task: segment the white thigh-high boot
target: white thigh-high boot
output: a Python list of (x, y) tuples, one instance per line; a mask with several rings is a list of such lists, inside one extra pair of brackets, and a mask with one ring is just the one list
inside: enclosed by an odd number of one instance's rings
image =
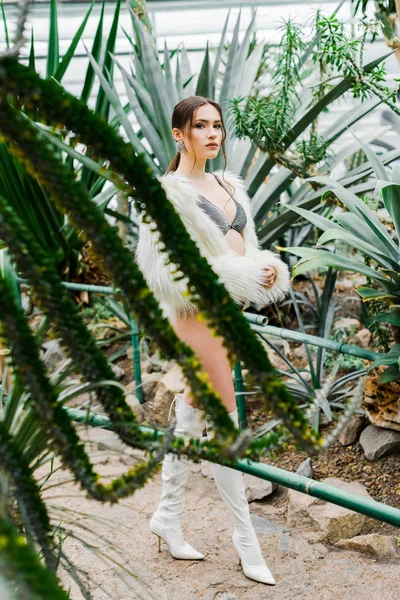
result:
[[(233, 545), (241, 563), (244, 574), (249, 578), (255, 581), (275, 586), (275, 581), (264, 560), (258, 539), (251, 521), (248, 502), (245, 493), (245, 489), (242, 472), (212, 462), (212, 467), (214, 478), (219, 494), (231, 513), (234, 524), (234, 530), (232, 538)], [(207, 419), (207, 437), (211, 440), (214, 434), (211, 423)], [(238, 412), (237, 410), (228, 414), (238, 428)]]
[[(194, 549), (191, 545), (184, 541), (180, 519), (182, 504), (190, 469), (191, 461), (177, 456), (172, 453), (167, 453), (163, 459), (162, 472), (162, 494), (157, 508), (150, 521), (150, 530), (159, 537), (159, 552), (162, 538), (167, 544), (171, 555), (177, 559), (199, 560), (204, 559), (204, 555)], [(173, 433), (186, 439), (195, 438), (200, 438), (205, 425), (204, 412), (187, 404), (176, 395), (171, 405), (175, 402), (176, 425)]]

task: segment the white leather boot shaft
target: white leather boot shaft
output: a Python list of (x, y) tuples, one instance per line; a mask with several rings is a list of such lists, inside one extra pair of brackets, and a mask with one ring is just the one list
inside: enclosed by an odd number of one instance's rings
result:
[[(231, 513), (235, 528), (233, 535), (233, 544), (241, 562), (244, 574), (251, 579), (274, 586), (275, 581), (264, 560), (257, 536), (251, 521), (248, 502), (245, 493), (245, 489), (242, 472), (212, 462), (212, 468), (215, 481), (219, 494)], [(237, 410), (228, 414), (237, 428), (239, 427)], [(207, 438), (212, 440), (213, 434), (212, 425), (207, 419)]]
[[(159, 504), (150, 522), (150, 530), (161, 538), (167, 543), (172, 556), (181, 559), (203, 559), (204, 555), (200, 553), (189, 544), (184, 541), (181, 525), (180, 517), (185, 490), (189, 474), (191, 462), (183, 457), (179, 457), (169, 452), (164, 458), (162, 468), (162, 492)], [(188, 405), (176, 395), (171, 405), (175, 403), (176, 422), (174, 433), (187, 439), (200, 437), (205, 425), (204, 412)]]

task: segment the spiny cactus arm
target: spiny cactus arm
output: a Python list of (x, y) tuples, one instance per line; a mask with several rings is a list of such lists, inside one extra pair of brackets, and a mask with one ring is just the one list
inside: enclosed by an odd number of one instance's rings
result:
[[(3, 334), (11, 350), (11, 354), (17, 375), (29, 391), (32, 399), (32, 407), (40, 417), (44, 435), (49, 439), (49, 444), (59, 455), (64, 465), (71, 470), (77, 481), (92, 497), (98, 500), (113, 502), (132, 493), (144, 485), (147, 480), (160, 466), (160, 459), (170, 447), (177, 454), (184, 454), (195, 459), (202, 458), (216, 461), (237, 458), (231, 454), (235, 449), (230, 447), (233, 438), (228, 436), (224, 444), (200, 444), (198, 440), (186, 440), (174, 436), (172, 442), (168, 436), (164, 441), (152, 444), (157, 451), (155, 455), (151, 454), (150, 460), (139, 464), (120, 477), (105, 486), (99, 483), (99, 477), (95, 472), (82, 444), (66, 412), (58, 401), (55, 393), (47, 377), (43, 363), (40, 359), (37, 344), (21, 309), (16, 305), (12, 291), (6, 281), (0, 277), (0, 299), (2, 310), (0, 315), (4, 329)], [(141, 446), (149, 442), (151, 436), (131, 431), (132, 445)], [(245, 450), (245, 446), (239, 450)]]
[(51, 528), (49, 519), (45, 505), (41, 498), (40, 493), (32, 472), (24, 457), (15, 444), (12, 437), (5, 428), (3, 422), (0, 420), (0, 461), (1, 469), (8, 474), (12, 483), (19, 506), (23, 516), (28, 535), (37, 542), (42, 552), (47, 566), (55, 571), (55, 559), (52, 548), (51, 532)]
[[(12, 95), (15, 103), (22, 105), (29, 111), (40, 110), (41, 119), (52, 125), (63, 123), (71, 130), (78, 132), (85, 144), (92, 146), (98, 155), (105, 157), (116, 171), (131, 185), (138, 207), (157, 223), (161, 239), (165, 241), (170, 258), (190, 279), (189, 289), (195, 294), (194, 300), (210, 319), (211, 324), (224, 339), (231, 359), (236, 360), (240, 356), (256, 378), (265, 394), (265, 403), (284, 419), (300, 444), (311, 452), (319, 442), (317, 434), (313, 432), (295, 400), (276, 376), (275, 372), (258, 340), (252, 335), (250, 327), (209, 266), (206, 260), (200, 257), (196, 246), (189, 236), (157, 180), (152, 177), (141, 156), (136, 156), (130, 146), (84, 105), (64, 90), (54, 87), (50, 81), (43, 81), (36, 74), (32, 74), (19, 64), (3, 61), (0, 68), (0, 89)], [(85, 230), (99, 255), (103, 257), (106, 268), (113, 276), (117, 286), (124, 290), (131, 309), (136, 311), (140, 321), (148, 331), (152, 331), (162, 351), (177, 359), (190, 383), (194, 394), (218, 426), (223, 420), (227, 433), (232, 429), (226, 420), (226, 412), (219, 401), (210, 402), (206, 392), (203, 396), (204, 382), (197, 375), (198, 365), (182, 358), (189, 355), (170, 328), (164, 330), (165, 320), (153, 321), (158, 312), (150, 313), (153, 306), (147, 306), (144, 314), (133, 291), (132, 279), (127, 273), (137, 277), (137, 271), (123, 252), (123, 247), (107, 229), (107, 223), (99, 226), (96, 216), (88, 214), (87, 206), (82, 210), (82, 194), (71, 193), (68, 198), (63, 194), (54, 193), (54, 180), (58, 178), (59, 185), (60, 167), (56, 171), (57, 177), (50, 167), (51, 161), (45, 165), (38, 141), (25, 134), (23, 141), (18, 134), (21, 124), (11, 127), (7, 118), (1, 129), (7, 131), (9, 139), (18, 139), (19, 152), (31, 163), (35, 162), (36, 175), (49, 188), (53, 188), (53, 199), (64, 212), (71, 212), (71, 217), (80, 223), (80, 227)], [(107, 245), (97, 243), (103, 234), (107, 234)], [(148, 305), (151, 296), (145, 291)], [(220, 414), (216, 415), (217, 407)]]
[[(59, 275), (51, 257), (44, 252), (28, 229), (0, 193), (0, 238), (7, 244), (9, 252), (13, 257), (20, 271), (29, 281), (42, 308), (60, 334), (64, 347), (76, 368), (88, 381), (95, 382), (114, 379), (114, 374), (106, 358), (97, 345), (90, 331), (85, 325)], [(116, 425), (118, 432), (121, 436), (130, 430), (134, 432), (137, 427), (137, 421), (135, 415), (127, 404), (122, 390), (113, 386), (103, 386), (98, 389), (97, 397), (109, 416)], [(126, 436), (125, 441), (130, 444), (132, 436)]]
[[(98, 482), (99, 477), (95, 472), (83, 446), (70, 420), (59, 401), (47, 377), (44, 365), (39, 357), (39, 349), (21, 308), (16, 305), (11, 289), (5, 280), (0, 276), (0, 302), (2, 308), (0, 318), (3, 323), (3, 334), (10, 348), (15, 370), (21, 381), (30, 392), (33, 408), (39, 416), (44, 435), (49, 439), (50, 446), (60, 457), (64, 465), (71, 470), (77, 480), (90, 496), (102, 501), (116, 502), (119, 497), (123, 497), (133, 492), (144, 483), (156, 466), (156, 460), (151, 460), (140, 464), (131, 469), (124, 475), (107, 485), (103, 486)], [(145, 437), (138, 433), (138, 437)]]
[[(134, 311), (140, 299), (140, 315), (145, 324), (145, 329), (150, 330), (155, 328), (163, 350), (176, 358), (180, 362), (184, 362), (187, 376), (191, 379), (207, 407), (207, 411), (219, 427), (222, 433), (234, 436), (235, 428), (224, 406), (207, 381), (199, 360), (188, 346), (179, 340), (167, 320), (163, 318), (157, 303), (147, 285), (141, 272), (133, 261), (131, 253), (123, 246), (115, 227), (111, 227), (96, 206), (92, 203), (83, 187), (54, 155), (53, 146), (47, 142), (43, 143), (43, 138), (24, 116), (18, 114), (8, 105), (0, 104), (0, 130), (7, 135), (10, 150), (16, 155), (49, 191), (51, 198), (62, 211), (69, 213), (70, 221), (91, 240), (94, 251), (116, 283), (128, 296), (130, 309)], [(211, 272), (216, 281), (215, 273)], [(18, 138), (18, 145), (14, 142)]]
[(34, 600), (68, 600), (69, 597), (64, 590), (60, 587), (56, 577), (52, 572), (41, 565), (35, 552), (24, 537), (20, 534), (12, 524), (0, 517), (0, 571), (4, 577), (10, 581), (18, 583), (18, 587), (24, 591), (23, 598), (30, 598)]

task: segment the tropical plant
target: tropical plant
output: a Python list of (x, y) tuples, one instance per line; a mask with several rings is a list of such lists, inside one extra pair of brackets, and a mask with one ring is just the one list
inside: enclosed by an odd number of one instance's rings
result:
[[(5, 143), (0, 143), (0, 193), (6, 197), (23, 222), (30, 228), (38, 243), (55, 257), (59, 271), (66, 279), (77, 279), (80, 275), (87, 281), (87, 252), (79, 232), (70, 223), (67, 216), (62, 215), (50, 201), (46, 188), (22, 167), (17, 157), (11, 154)], [(93, 157), (93, 151), (88, 147), (85, 158), (78, 163), (73, 161), (73, 155), (68, 156), (62, 153), (62, 142), (66, 139), (65, 132), (59, 131), (54, 135), (61, 145), (59, 156), (86, 188), (90, 196), (106, 213), (115, 218), (130, 219), (109, 208), (109, 203), (117, 191), (113, 183), (104, 189), (106, 183), (108, 183), (107, 174)], [(49, 7), (49, 40), (46, 69), (46, 75), (61, 83), (67, 70), (70, 65), (90, 17), (94, 5), (93, 1), (63, 57), (60, 56), (59, 30), (56, 0), (51, 0)], [(105, 56), (100, 71), (111, 78), (113, 73), (113, 63), (109, 54), (114, 52), (120, 13), (120, 0), (116, 4), (112, 25), (106, 39), (104, 33), (104, 1), (101, 9), (100, 16), (91, 51), (96, 60), (100, 60), (105, 42)], [(119, 125), (119, 119), (115, 117), (109, 120), (110, 104), (101, 88), (94, 107), (95, 112), (110, 121), (110, 126), (117, 129)], [(84, 103), (89, 103), (95, 81), (95, 73), (90, 63), (84, 76), (84, 81), (80, 98)], [(32, 32), (29, 59), (29, 68), (35, 71), (35, 49), (34, 32)], [(9, 49), (8, 28), (5, 15), (3, 10), (3, 21), (6, 32), (6, 44)]]
[[(299, 401), (301, 409), (305, 409), (314, 429), (319, 430), (321, 411), (329, 423), (333, 418), (332, 408), (345, 410), (346, 406), (345, 400), (351, 395), (354, 382), (366, 375), (367, 371), (361, 363), (356, 369), (337, 377), (338, 370), (343, 370), (343, 356), (335, 358), (328, 372), (326, 348), (320, 347), (314, 350), (305, 343), (305, 351), (308, 367), (298, 367), (264, 334), (257, 332), (264, 341), (280, 358), (287, 365), (288, 369), (278, 368), (278, 372), (283, 378), (288, 388)], [(321, 296), (315, 288), (317, 310), (313, 308), (313, 312), (316, 322), (318, 336), (322, 339), (330, 339), (337, 306), (336, 298), (334, 294), (336, 278), (336, 272), (330, 267), (326, 274), (323, 290)], [(281, 304), (283, 305), (292, 304), (296, 315), (300, 332), (306, 333), (306, 329), (301, 312), (301, 306), (305, 304), (310, 305), (304, 294), (292, 290), (290, 299)], [(314, 322), (311, 326), (316, 327)], [(273, 422), (278, 423), (278, 419)]]
[[(249, 190), (253, 197), (253, 208), (261, 245), (268, 246), (278, 239), (281, 244), (297, 245), (302, 243), (310, 233), (310, 225), (300, 228), (296, 223), (297, 217), (294, 213), (290, 216), (289, 204), (306, 209), (316, 209), (323, 214), (329, 213), (329, 202), (317, 182), (308, 177), (316, 174), (325, 175), (357, 151), (358, 144), (348, 145), (335, 155), (333, 145), (349, 127), (364, 117), (383, 101), (397, 114), (399, 110), (394, 101), (396, 90), (381, 84), (385, 77), (384, 67), (379, 65), (385, 56), (363, 67), (364, 48), (367, 40), (366, 34), (360, 40), (348, 38), (343, 25), (336, 16), (322, 17), (317, 14), (316, 35), (305, 50), (301, 31), (287, 23), (287, 36), (292, 42), (283, 44), (280, 64), (284, 66), (275, 71), (269, 93), (231, 99), (230, 114), (235, 132), (241, 138), (247, 137), (262, 151), (248, 175)], [(321, 134), (317, 134), (320, 114), (335, 101), (350, 92), (364, 103), (345, 115)], [(366, 184), (359, 185), (368, 173), (358, 165), (339, 179), (342, 185), (358, 193)], [(312, 81), (304, 81), (301, 76), (307, 57), (314, 62)], [(398, 158), (399, 150), (390, 148), (382, 158), (386, 164)], [(377, 137), (374, 133), (366, 142), (371, 142)]]
[[(400, 62), (400, 55), (399, 50), (400, 46), (399, 31), (400, 7), (398, 0), (374, 0), (375, 16), (380, 26), (385, 39), (386, 44), (390, 47), (396, 50), (396, 56)], [(360, 9), (365, 17), (367, 7), (369, 0), (351, 0), (352, 4), (355, 4), (354, 10), (354, 14), (357, 14)]]
[(395, 342), (398, 343), (399, 336), (400, 278), (400, 171), (396, 165), (389, 174), (379, 158), (367, 145), (359, 142), (373, 168), (376, 178), (373, 182), (374, 189), (381, 192), (383, 203), (391, 220), (391, 229), (385, 227), (374, 211), (370, 209), (364, 201), (332, 179), (324, 177), (312, 178), (325, 185), (325, 189), (334, 193), (347, 211), (337, 211), (328, 219), (314, 212), (291, 206), (292, 210), (324, 231), (318, 240), (317, 246), (339, 240), (357, 250), (365, 257), (363, 262), (355, 257), (332, 252), (328, 249), (299, 247), (290, 247), (283, 249), (302, 258), (293, 271), (293, 276), (321, 267), (329, 267), (356, 272), (366, 276), (375, 285), (359, 286), (356, 290), (364, 301), (383, 300), (392, 310), (377, 317), (376, 321), (389, 323), (393, 330)]
[[(57, 391), (50, 381), (39, 355), (37, 343), (5, 277), (0, 279), (2, 335), (10, 349), (18, 380), (30, 394), (30, 405), (39, 417), (49, 449), (57, 453), (64, 467), (70, 470), (81, 487), (96, 500), (114, 502), (141, 487), (159, 466), (160, 459), (167, 450), (197, 460), (201, 458), (233, 465), (239, 455), (257, 459), (267, 448), (274, 448), (281, 440), (293, 435), (297, 444), (314, 453), (321, 443), (318, 434), (312, 430), (295, 400), (276, 377), (275, 372), (257, 338), (251, 334), (250, 326), (188, 234), (158, 180), (150, 174), (146, 159), (124, 140), (101, 118), (52, 79), (44, 80), (9, 54), (0, 61), (0, 131), (9, 149), (48, 191), (49, 196), (61, 213), (69, 215), (70, 222), (92, 242), (93, 250), (142, 328), (152, 333), (162, 353), (178, 361), (192, 388), (194, 397), (207, 412), (216, 427), (214, 439), (202, 442), (175, 438), (171, 433), (153, 432), (140, 428), (119, 387), (110, 383), (113, 379), (110, 367), (81, 318), (58, 274), (53, 259), (40, 246), (5, 198), (0, 195), (0, 236), (21, 273), (31, 285), (38, 303), (51, 321), (75, 369), (89, 382), (98, 383), (106, 378), (109, 384), (99, 387), (97, 397), (113, 424), (113, 429), (126, 444), (146, 451), (149, 458), (106, 485), (102, 484), (67, 414), (58, 401)], [(33, 119), (42, 121), (46, 126), (73, 131), (95, 154), (108, 162), (122, 189), (135, 199), (137, 209), (143, 211), (145, 220), (154, 219), (169, 259), (189, 278), (190, 296), (218, 333), (226, 339), (230, 360), (242, 360), (252, 372), (267, 404), (284, 420), (285, 426), (254, 440), (248, 433), (237, 431), (220, 399), (204, 376), (199, 361), (190, 348), (179, 339), (162, 312), (128, 249), (124, 247), (116, 232), (90, 197), (85, 187), (74, 175), (34, 124)], [(50, 567), (54, 567), (54, 554), (50, 537), (49, 520), (30, 467), (9, 433), (0, 427), (1, 456), (8, 458), (2, 465), (25, 507), (35, 541), (42, 550)]]

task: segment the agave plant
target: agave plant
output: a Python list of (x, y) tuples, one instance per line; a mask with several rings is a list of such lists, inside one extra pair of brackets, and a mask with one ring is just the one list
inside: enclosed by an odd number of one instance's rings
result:
[[(38, 243), (55, 257), (58, 265), (59, 272), (68, 278), (75, 278), (82, 271), (82, 250), (84, 242), (78, 232), (69, 222), (68, 218), (62, 215), (51, 202), (46, 189), (22, 167), (18, 159), (10, 153), (5, 144), (0, 144), (0, 193), (6, 197), (24, 223), (29, 226)], [(123, 215), (109, 209), (108, 205), (118, 189), (112, 184), (103, 189), (109, 178), (113, 180), (93, 157), (90, 147), (79, 163), (74, 162), (73, 153), (68, 156), (62, 154), (64, 136), (61, 132), (51, 138), (59, 143), (60, 157), (83, 183), (91, 197), (104, 211), (114, 217), (124, 219)], [(70, 65), (90, 17), (94, 5), (93, 1), (63, 57), (60, 57), (57, 0), (50, 0), (49, 41), (46, 70), (46, 74), (61, 84), (66, 71)], [(120, 0), (116, 4), (112, 25), (105, 43), (105, 57), (100, 71), (112, 77), (113, 63), (109, 54), (114, 52), (120, 13)], [(104, 1), (103, 4), (91, 52), (95, 59), (99, 61), (104, 45)], [(90, 63), (85, 74), (80, 99), (88, 104), (95, 81), (95, 73)], [(110, 103), (101, 88), (94, 107), (94, 112), (109, 119)], [(32, 32), (29, 60), (29, 67), (35, 71), (35, 40)], [(6, 32), (7, 48), (9, 44), (7, 21), (3, 10), (3, 20)], [(114, 128), (119, 127), (119, 118), (110, 119), (110, 125)]]
[[(359, 40), (350, 39), (346, 34), (342, 23), (334, 16), (323, 18), (318, 15), (315, 38), (304, 52), (301, 31), (292, 27), (289, 34), (297, 41), (292, 45), (287, 43), (282, 47), (284, 69), (278, 69), (272, 79), (273, 85), (269, 94), (231, 99), (231, 114), (236, 135), (249, 138), (262, 151), (248, 175), (249, 190), (253, 198), (253, 210), (261, 244), (268, 247), (277, 240), (292, 245), (301, 244), (310, 232), (310, 225), (300, 228), (296, 225), (297, 215), (289, 210), (291, 205), (310, 210), (316, 208), (324, 215), (328, 209), (324, 192), (315, 180), (308, 177), (315, 174), (326, 175), (358, 150), (358, 144), (347, 144), (345, 148), (334, 154), (334, 144), (349, 127), (363, 118), (383, 102), (398, 112), (394, 100), (396, 90), (381, 84), (385, 77), (384, 67), (379, 66), (384, 57), (363, 66), (363, 59), (366, 36)], [(349, 92), (362, 103), (340, 118), (322, 134), (317, 134), (319, 117), (331, 104)], [(357, 193), (362, 189), (367, 192), (368, 184), (361, 183), (369, 173), (364, 166), (357, 165), (339, 179), (343, 186)], [(311, 82), (300, 77), (306, 62), (302, 54), (308, 55), (315, 66)], [(399, 157), (400, 151), (389, 146), (382, 159), (386, 165)], [(384, 128), (363, 140), (368, 143), (383, 136)], [(316, 92), (305, 89), (305, 84)], [(282, 102), (282, 95), (286, 96), (286, 101)]]
[[(257, 333), (287, 366), (287, 368), (277, 368), (278, 372), (284, 379), (288, 388), (298, 400), (301, 408), (305, 409), (314, 429), (318, 430), (322, 412), (329, 423), (333, 418), (332, 408), (346, 410), (346, 400), (351, 394), (356, 381), (363, 377), (367, 372), (361, 361), (354, 370), (337, 377), (338, 371), (344, 370), (343, 357), (339, 356), (328, 368), (326, 351), (322, 346), (313, 351), (305, 343), (305, 351), (308, 367), (298, 367), (267, 337), (261, 333)], [(308, 327), (317, 328), (318, 336), (323, 339), (330, 339), (337, 306), (335, 295), (336, 271), (329, 267), (326, 274), (323, 289), (321, 295), (314, 284), (315, 302), (311, 304), (307, 298), (301, 293), (293, 291), (289, 300), (282, 303), (282, 307), (288, 304), (293, 305), (300, 331), (305, 334), (307, 326), (304, 322), (301, 312), (301, 306), (305, 304), (312, 307), (312, 313), (316, 321)], [(265, 428), (261, 428), (260, 432), (264, 432)], [(274, 420), (274, 425), (280, 422)]]

